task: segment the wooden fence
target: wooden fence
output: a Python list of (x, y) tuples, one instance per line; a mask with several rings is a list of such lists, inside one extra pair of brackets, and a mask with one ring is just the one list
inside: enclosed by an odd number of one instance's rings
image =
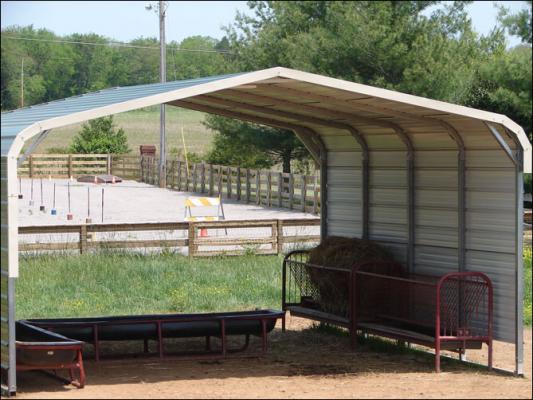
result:
[[(288, 208), (318, 214), (320, 209), (320, 181), (318, 176), (277, 172), (276, 171), (262, 170), (216, 165), (201, 163), (188, 165), (183, 160), (167, 160), (166, 177), (167, 188), (182, 191), (187, 191), (230, 199), (272, 207)], [(158, 158), (148, 157), (141, 160), (141, 181), (152, 184), (157, 185), (159, 181), (158, 172)]]
[(72, 177), (76, 178), (82, 175), (93, 174), (114, 174), (126, 179), (140, 179), (140, 157), (132, 155), (90, 154), (32, 154), (27, 157), (18, 169), (18, 176), (34, 178), (39, 177), (66, 178)]
[[(239, 255), (251, 251), (255, 254), (280, 254), (284, 252), (284, 245), (319, 242), (320, 236), (311, 232), (300, 234), (296, 228), (312, 228), (320, 225), (320, 219), (307, 219), (227, 221), (114, 224), (95, 224), (39, 226), (19, 227), (19, 239), (33, 235), (34, 241), (20, 240), (19, 251), (24, 252), (60, 251), (74, 250), (82, 253), (107, 249), (186, 248), (189, 256)], [(175, 237), (171, 239), (153, 238), (138, 240), (133, 232), (153, 235), (154, 232), (161, 232), (169, 235), (182, 233), (182, 237)], [(115, 240), (98, 236), (112, 233), (126, 234), (126, 238)], [(51, 235), (55, 241), (38, 238), (34, 235), (47, 235)], [(60, 234), (75, 234), (68, 240), (60, 237)], [(200, 236), (206, 230), (211, 234), (207, 236)]]
[[(171, 159), (167, 161), (167, 188), (175, 190), (192, 192), (266, 206), (293, 209), (318, 214), (320, 209), (320, 181), (318, 176), (287, 173), (265, 170), (260, 170), (200, 163), (187, 165), (183, 160)], [(155, 185), (159, 183), (158, 159), (153, 157), (142, 157), (138, 155), (84, 154), (34, 154), (29, 156), (18, 169), (19, 176), (32, 178), (39, 177), (65, 178), (91, 174), (113, 174), (125, 179), (136, 180)]]

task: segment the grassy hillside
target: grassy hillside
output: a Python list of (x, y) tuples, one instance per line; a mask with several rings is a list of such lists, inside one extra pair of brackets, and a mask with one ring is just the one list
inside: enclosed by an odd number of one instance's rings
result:
[[(187, 151), (204, 154), (209, 150), (214, 132), (204, 127), (202, 123), (205, 114), (199, 112), (168, 106), (166, 114), (167, 151), (171, 152), (173, 148), (183, 149), (181, 134), (181, 125), (183, 127)], [(128, 142), (133, 154), (138, 154), (140, 144), (155, 144), (159, 149), (159, 107), (155, 106), (115, 115), (114, 119), (117, 126), (123, 128), (128, 138)], [(81, 124), (76, 124), (56, 129), (37, 147), (36, 153), (46, 153), (50, 148), (68, 147), (77, 133), (81, 128)]]

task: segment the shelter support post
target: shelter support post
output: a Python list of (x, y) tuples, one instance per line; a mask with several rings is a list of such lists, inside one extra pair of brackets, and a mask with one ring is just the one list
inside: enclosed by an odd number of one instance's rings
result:
[(369, 149), (366, 141), (363, 135), (359, 131), (354, 128), (350, 126), (348, 130), (352, 136), (358, 143), (361, 148), (362, 152), (362, 239), (369, 239), (369, 160)]

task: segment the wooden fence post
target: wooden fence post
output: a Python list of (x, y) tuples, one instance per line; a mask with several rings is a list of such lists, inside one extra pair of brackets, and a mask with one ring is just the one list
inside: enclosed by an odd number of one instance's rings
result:
[(319, 185), (317, 184), (317, 180), (318, 180), (316, 176), (314, 176), (313, 182), (314, 186), (313, 191), (313, 213), (316, 214), (318, 213), (318, 209), (319, 193)]
[(80, 253), (81, 254), (83, 254), (87, 252), (87, 225), (80, 225), (79, 245)]
[(259, 205), (261, 204), (261, 172), (260, 170), (256, 170), (256, 194), (256, 204)]
[(277, 192), (278, 198), (278, 207), (281, 208), (283, 203), (282, 202), (282, 195), (283, 181), (283, 177), (281, 172), (279, 172), (278, 175), (278, 188)]
[(294, 177), (292, 173), (290, 173), (289, 178), (289, 209), (293, 209), (294, 203)]
[(193, 188), (193, 192), (197, 192), (197, 166), (196, 162), (193, 166), (193, 171), (192, 173), (193, 177), (192, 182)]
[(188, 256), (190, 257), (194, 257), (195, 253), (197, 252), (196, 235), (196, 228), (195, 223), (191, 222), (189, 222), (188, 233)]
[(232, 169), (229, 165), (226, 169), (227, 177), (227, 198), (230, 199), (231, 199), (232, 191)]
[(283, 220), (278, 219), (277, 222), (277, 254), (283, 254), (283, 248), (284, 242), (283, 237), (284, 233), (283, 232)]
[(218, 175), (217, 176), (217, 187), (218, 195), (221, 199), (222, 195), (222, 166), (216, 166), (218, 167), (217, 170)]
[(180, 191), (181, 191), (181, 183), (182, 185), (181, 179), (182, 161), (179, 160), (178, 162), (177, 171), (177, 190)]
[(68, 178), (72, 177), (72, 154), (69, 154), (68, 157), (68, 162), (67, 166), (68, 174)]
[(266, 205), (270, 207), (272, 204), (272, 195), (271, 191), (272, 187), (272, 180), (271, 171), (267, 171), (267, 190), (266, 197), (267, 197), (266, 201)]
[(241, 199), (241, 171), (239, 165), (236, 170), (236, 180), (237, 178), (236, 187), (236, 197), (239, 202)]
[(202, 160), (201, 169), (201, 193), (203, 194), (205, 191), (205, 164)]
[(249, 203), (250, 201), (251, 184), (250, 180), (251, 178), (250, 173), (250, 169), (248, 168), (246, 168), (246, 189), (245, 187), (246, 193), (246, 203)]
[(301, 201), (303, 203), (301, 204), (302, 208), (302, 210), (304, 213), (306, 209), (307, 191), (307, 183), (306, 176), (304, 173), (302, 176)]
[(214, 182), (213, 169), (213, 165), (211, 164), (209, 164), (209, 173), (208, 177), (209, 185), (209, 196), (211, 197), (213, 196), (214, 188)]
[[(111, 154), (107, 154), (106, 161), (106, 172), (107, 174), (111, 174), (112, 172), (112, 158)], [(124, 171), (123, 172), (124, 174)]]
[(33, 176), (33, 155), (30, 154), (29, 157), (29, 177), (32, 178)]

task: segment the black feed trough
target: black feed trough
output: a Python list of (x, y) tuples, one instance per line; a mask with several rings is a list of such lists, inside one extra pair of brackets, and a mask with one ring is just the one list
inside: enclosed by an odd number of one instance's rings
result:
[[(70, 373), (71, 378), (68, 382), (80, 387), (84, 386), (85, 375), (83, 367), (82, 354), (82, 350), (83, 342), (68, 338), (64, 336), (32, 325), (22, 321), (16, 321), (16, 350), (17, 370), (53, 370), (68, 369)], [(76, 370), (79, 372), (79, 379), (75, 380), (73, 377)]]
[[(99, 360), (99, 341), (120, 341), (141, 340), (145, 341), (145, 352), (149, 340), (156, 340), (159, 344), (159, 356), (164, 357), (163, 344), (163, 338), (185, 338), (206, 337), (206, 352), (202, 353), (203, 356), (210, 355), (226, 356), (230, 351), (226, 345), (226, 336), (242, 335), (246, 337), (246, 343), (242, 350), (246, 348), (251, 335), (262, 337), (262, 349), (266, 352), (267, 334), (273, 330), (278, 318), (283, 318), (284, 313), (280, 311), (270, 310), (253, 311), (186, 314), (165, 314), (103, 317), (47, 319), (32, 319), (25, 322), (60, 334), (73, 339), (88, 342), (94, 345), (96, 359)], [(211, 337), (221, 338), (222, 348), (220, 352), (211, 352), (210, 341)]]

